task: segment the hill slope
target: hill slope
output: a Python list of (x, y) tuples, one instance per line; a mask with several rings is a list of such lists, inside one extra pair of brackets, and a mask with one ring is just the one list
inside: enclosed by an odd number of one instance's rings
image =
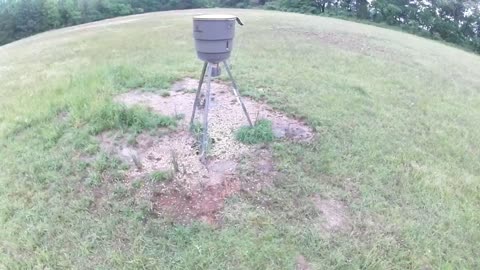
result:
[[(296, 264), (309, 264), (313, 269), (364, 268), (392, 269), (421, 268), (479, 268), (480, 183), (480, 57), (442, 44), (403, 33), (335, 19), (277, 12), (215, 9), (153, 13), (114, 19), (44, 33), (0, 47), (0, 262), (7, 267), (94, 268), (119, 268), (290, 269)], [(136, 201), (132, 191), (121, 184), (121, 165), (102, 152), (95, 135), (104, 130), (121, 130), (130, 137), (133, 129), (149, 128), (153, 116), (147, 113), (127, 111), (136, 121), (123, 121), (122, 111), (110, 102), (116, 94), (139, 88), (149, 91), (168, 88), (174, 81), (187, 77), (197, 77), (201, 66), (194, 53), (191, 31), (191, 16), (203, 12), (233, 13), (241, 17), (246, 26), (238, 28), (231, 62), (242, 93), (267, 102), (278, 109), (305, 120), (316, 130), (317, 139), (309, 145), (284, 142), (272, 143), (275, 165), (281, 173), (271, 187), (253, 195), (240, 194), (228, 201), (223, 212), (223, 224), (217, 229), (199, 223), (180, 225), (151, 214), (149, 201)], [(350, 228), (334, 232), (319, 228), (323, 207), (315, 208), (316, 200), (341, 201), (347, 210)]]

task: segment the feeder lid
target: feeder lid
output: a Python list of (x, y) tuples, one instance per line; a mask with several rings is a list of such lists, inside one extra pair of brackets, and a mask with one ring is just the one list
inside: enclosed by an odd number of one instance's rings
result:
[(209, 14), (205, 15), (198, 15), (193, 17), (195, 21), (196, 20), (232, 20), (236, 20), (237, 18), (237, 16), (225, 14)]

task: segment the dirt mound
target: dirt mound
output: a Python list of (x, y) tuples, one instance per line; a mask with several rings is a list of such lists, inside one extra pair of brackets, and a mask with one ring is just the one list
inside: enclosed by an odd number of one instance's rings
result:
[[(200, 162), (198, 138), (200, 134), (191, 133), (188, 128), (198, 80), (188, 78), (174, 84), (168, 95), (137, 91), (128, 92), (117, 96), (115, 100), (128, 106), (138, 105), (145, 106), (155, 112), (181, 119), (177, 130), (161, 136), (142, 134), (137, 137), (133, 143), (128, 144), (126, 140), (115, 138), (114, 134), (104, 133), (99, 136), (103, 149), (118, 156), (124, 161), (132, 165), (127, 174), (126, 184), (140, 180), (146, 182), (139, 194), (152, 200), (158, 215), (166, 215), (182, 222), (194, 219), (198, 219), (215, 224), (219, 219), (218, 214), (223, 208), (225, 199), (241, 190), (255, 191), (270, 183), (275, 176), (275, 170), (270, 149), (246, 145), (235, 140), (234, 132), (248, 123), (237, 100), (231, 91), (230, 87), (217, 81), (212, 83), (212, 96), (209, 114), (209, 133), (211, 142), (206, 165)], [(313, 137), (313, 130), (302, 122), (275, 111), (266, 104), (245, 98), (244, 101), (253, 121), (266, 118), (272, 121), (274, 134), (279, 138), (289, 139), (301, 142), (309, 142)], [(148, 177), (157, 172), (164, 172), (173, 177), (169, 182), (152, 184)], [(204, 96), (202, 96), (196, 120), (200, 121), (203, 114)]]

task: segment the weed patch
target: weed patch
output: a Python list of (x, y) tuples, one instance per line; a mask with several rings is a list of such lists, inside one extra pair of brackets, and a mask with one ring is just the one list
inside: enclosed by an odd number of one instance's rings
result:
[(272, 142), (274, 138), (271, 121), (263, 119), (258, 121), (257, 121), (253, 127), (241, 127), (235, 134), (236, 139), (241, 142), (247, 144), (252, 144), (265, 143)]
[(91, 130), (93, 134), (98, 134), (104, 131), (112, 129), (119, 129), (123, 131), (129, 130), (135, 133), (139, 133), (143, 130), (149, 130), (161, 127), (172, 127), (176, 126), (176, 120), (170, 117), (155, 114), (143, 108), (135, 107), (128, 108), (125, 106), (120, 104), (108, 103), (97, 112), (91, 119)]
[(173, 173), (170, 171), (158, 171), (153, 173), (149, 176), (149, 180), (153, 182), (165, 182), (169, 181), (173, 179)]

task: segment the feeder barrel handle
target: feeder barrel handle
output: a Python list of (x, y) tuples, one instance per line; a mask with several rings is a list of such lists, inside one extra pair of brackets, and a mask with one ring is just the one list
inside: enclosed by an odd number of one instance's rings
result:
[(236, 17), (236, 21), (239, 25), (243, 26), (244, 24), (239, 17)]

